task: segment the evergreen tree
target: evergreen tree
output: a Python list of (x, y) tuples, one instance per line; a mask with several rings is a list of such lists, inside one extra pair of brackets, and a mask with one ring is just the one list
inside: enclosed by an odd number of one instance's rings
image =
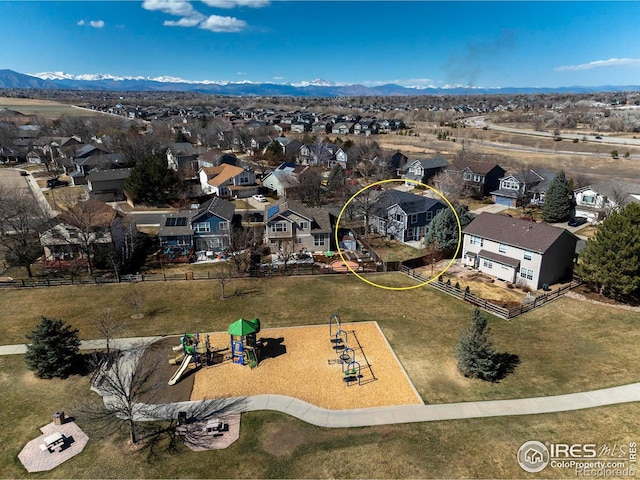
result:
[[(451, 208), (444, 208), (437, 213), (429, 225), (425, 239), (426, 245), (433, 244), (440, 250), (452, 255), (457, 247), (459, 238), (458, 225), (454, 214)], [(463, 230), (474, 218), (465, 205), (454, 207), (460, 220), (460, 224)]]
[(339, 190), (344, 186), (346, 179), (346, 174), (344, 169), (339, 165), (335, 165), (332, 169), (329, 175), (327, 182), (327, 191), (331, 193)]
[(555, 223), (565, 221), (569, 219), (571, 208), (571, 192), (568, 181), (563, 170), (560, 170), (550, 184), (545, 196), (545, 200), (542, 211), (544, 221), (550, 223)]
[(145, 160), (138, 163), (133, 167), (130, 175), (125, 183), (125, 188), (133, 197), (134, 201), (141, 202), (164, 202), (171, 198), (176, 184), (176, 175), (168, 166), (166, 158), (158, 154), (154, 154)]
[(500, 366), (496, 360), (496, 353), (493, 348), (490, 339), (490, 332), (485, 315), (481, 313), (479, 309), (475, 309), (472, 314), (470, 324), (460, 335), (457, 353), (458, 365), (458, 369), (465, 377), (476, 378), (488, 381), (493, 381), (497, 378)]
[(29, 342), (25, 356), (27, 367), (35, 372), (36, 376), (43, 378), (51, 378), (55, 377), (66, 378), (72, 370), (78, 354), (80, 342), (78, 338), (78, 329), (72, 329), (61, 320), (42, 317), (41, 321), (36, 328), (27, 338)]
[(585, 247), (580, 254), (576, 272), (582, 279), (605, 295), (609, 295), (623, 300), (631, 296), (640, 294), (640, 204), (632, 203), (621, 210), (613, 213), (602, 222), (593, 238), (589, 239)]

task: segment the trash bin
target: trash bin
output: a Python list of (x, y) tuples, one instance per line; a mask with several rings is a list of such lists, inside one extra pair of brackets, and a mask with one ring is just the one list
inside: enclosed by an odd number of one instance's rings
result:
[(65, 417), (64, 411), (58, 411), (53, 414), (53, 421), (55, 425), (61, 425), (64, 423)]

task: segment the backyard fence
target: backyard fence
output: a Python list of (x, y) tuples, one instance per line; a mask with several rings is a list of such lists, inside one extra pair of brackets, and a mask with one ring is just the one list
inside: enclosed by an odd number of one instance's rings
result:
[[(542, 305), (563, 295), (570, 290), (578, 286), (582, 283), (577, 276), (570, 283), (556, 290), (546, 293), (534, 298), (531, 302), (525, 303), (521, 305), (509, 308), (502, 307), (475, 295), (467, 291), (437, 280), (431, 281), (428, 285), (450, 295), (459, 298), (501, 318), (510, 319), (532, 310)], [(399, 271), (423, 283), (430, 282), (431, 278), (413, 270), (403, 265)]]

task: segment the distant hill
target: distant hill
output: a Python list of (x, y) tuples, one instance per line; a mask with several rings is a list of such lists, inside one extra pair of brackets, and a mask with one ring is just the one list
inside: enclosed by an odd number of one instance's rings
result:
[(10, 70), (4, 69), (6, 70), (0, 70), (0, 88), (41, 89), (59, 89), (61, 87), (50, 81), (41, 79), (36, 77), (23, 74)]
[(117, 77), (110, 75), (87, 75), (75, 76), (57, 72), (48, 72), (32, 76), (5, 69), (0, 71), (0, 88), (85, 90), (102, 91), (148, 91), (153, 92), (174, 91), (236, 96), (281, 96), (304, 97), (380, 96), (450, 95), (497, 94), (587, 93), (597, 92), (640, 91), (640, 86), (607, 86), (587, 87), (581, 86), (550, 88), (524, 87), (486, 88), (466, 87), (428, 88), (403, 87), (395, 84), (391, 84), (369, 87), (362, 85), (339, 85), (320, 79), (295, 85), (287, 84), (261, 83), (244, 82), (238, 83), (191, 82), (171, 77), (146, 78), (142, 77)]

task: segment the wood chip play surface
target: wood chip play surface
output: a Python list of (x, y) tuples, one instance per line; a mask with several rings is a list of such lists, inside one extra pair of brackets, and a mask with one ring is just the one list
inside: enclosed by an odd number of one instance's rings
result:
[[(196, 371), (191, 400), (262, 394), (278, 394), (291, 396), (327, 409), (345, 409), (422, 403), (375, 321), (356, 323), (342, 323), (342, 329), (348, 332), (347, 344), (354, 350), (355, 360), (361, 364), (361, 386), (354, 382), (346, 385), (339, 356), (330, 340), (329, 325), (264, 329), (257, 335), (267, 343), (265, 351), (267, 358), (262, 360), (257, 368), (234, 364), (229, 361), (216, 365), (201, 368)], [(225, 333), (214, 333), (209, 335), (211, 345), (221, 349), (229, 346), (230, 336)], [(372, 366), (370, 371), (367, 362)]]

